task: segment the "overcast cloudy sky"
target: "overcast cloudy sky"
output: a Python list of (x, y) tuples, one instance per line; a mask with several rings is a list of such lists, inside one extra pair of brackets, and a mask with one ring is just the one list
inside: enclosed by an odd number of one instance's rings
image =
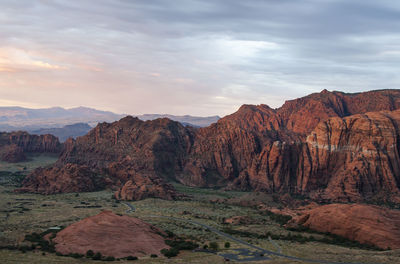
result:
[(400, 89), (400, 1), (368, 0), (123, 0), (0, 0), (0, 105), (17, 105), (29, 107), (61, 106), (66, 107), (85, 106), (131, 114), (158, 113), (204, 115), (223, 115), (231, 113), (244, 103), (258, 104), (263, 103), (278, 108), (284, 101), (325, 89), (352, 92), (389, 88)]

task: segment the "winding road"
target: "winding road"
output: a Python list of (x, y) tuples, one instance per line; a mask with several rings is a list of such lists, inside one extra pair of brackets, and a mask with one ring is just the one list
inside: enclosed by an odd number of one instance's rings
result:
[[(317, 260), (301, 258), (282, 254), (279, 249), (278, 252), (270, 251), (260, 247), (256, 246), (238, 238), (234, 237), (215, 228), (211, 226), (189, 219), (172, 217), (173, 216), (166, 216), (150, 215), (145, 217), (154, 218), (162, 218), (179, 221), (182, 221), (200, 226), (208, 230), (228, 239), (242, 245), (256, 250), (259, 258), (255, 258), (250, 260), (246, 258), (246, 261), (255, 261), (266, 260), (271, 259), (263, 255), (271, 255), (288, 259), (292, 260), (312, 263), (331, 264), (364, 264), (366, 263), (352, 262), (333, 262), (321, 260)], [(136, 211), (135, 207), (129, 203), (124, 202), (122, 203), (130, 208), (125, 212), (130, 213)], [(277, 246), (277, 244), (270, 239), (271, 243)], [(231, 254), (223, 255), (221, 256), (225, 257), (230, 256)], [(241, 261), (238, 258), (233, 258), (237, 261)]]

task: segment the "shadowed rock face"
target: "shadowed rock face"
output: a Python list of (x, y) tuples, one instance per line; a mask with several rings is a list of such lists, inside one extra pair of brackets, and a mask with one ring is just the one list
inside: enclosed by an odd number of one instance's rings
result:
[(28, 134), (27, 132), (18, 131), (16, 132), (6, 133), (4, 132), (0, 133), (0, 157), (3, 161), (12, 162), (20, 162), (26, 160), (26, 153), (57, 153), (61, 152), (62, 146), (57, 138), (51, 135), (40, 135), (42, 136), (32, 135)]
[(27, 158), (22, 148), (14, 144), (10, 144), (12, 145), (6, 145), (1, 147), (0, 152), (0, 157), (2, 161), (5, 161), (11, 163), (21, 162), (27, 160)]
[[(103, 123), (75, 141), (69, 139), (65, 144), (65, 149), (55, 166), (62, 167), (69, 163), (86, 166), (92, 171), (104, 176), (107, 187), (120, 188), (127, 183), (124, 190), (120, 189), (117, 193), (117, 197), (147, 197), (134, 194), (146, 177), (151, 182), (164, 185), (163, 179), (175, 179), (187, 185), (196, 186), (221, 186), (233, 189), (254, 189), (269, 192), (300, 194), (319, 199), (334, 201), (360, 201), (366, 199), (389, 200), (399, 202), (400, 175), (399, 170), (399, 139), (400, 105), (400, 90), (385, 90), (354, 94), (324, 91), (298, 99), (287, 101), (281, 108), (273, 109), (265, 105), (244, 105), (235, 113), (225, 117), (208, 127), (193, 130), (168, 119), (160, 119), (143, 122), (136, 118), (127, 117), (111, 124)], [(148, 193), (164, 193), (167, 198), (172, 187), (165, 185), (163, 192), (155, 188)], [(41, 185), (31, 182), (30, 186), (37, 189)]]
[(48, 194), (75, 192), (87, 192), (101, 190), (106, 186), (106, 179), (100, 177), (86, 166), (82, 165), (72, 164), (68, 163), (61, 167), (39, 168), (35, 170), (23, 180), (23, 187), (16, 190), (19, 192), (27, 192)]
[(316, 207), (310, 210), (303, 210), (300, 215), (291, 220), (287, 225), (292, 227), (303, 226), (319, 232), (327, 232), (366, 244), (374, 245), (384, 249), (389, 247), (392, 249), (400, 249), (400, 212), (397, 210), (392, 210), (376, 206), (357, 204), (331, 204)]
[(121, 258), (129, 256), (148, 256), (152, 254), (160, 254), (160, 249), (169, 248), (165, 243), (164, 238), (160, 235), (163, 232), (149, 224), (142, 221), (140, 219), (127, 216), (119, 216), (109, 211), (104, 211), (99, 214), (82, 220), (67, 227), (58, 233), (53, 240), (56, 244), (56, 251), (65, 254), (74, 253), (85, 254), (89, 250), (95, 252), (99, 252), (104, 256), (113, 256), (117, 258)]
[[(99, 124), (86, 135), (75, 140), (70, 139), (65, 142), (64, 150), (55, 166), (49, 169), (40, 169), (32, 173), (23, 184), (24, 188), (21, 190), (43, 193), (90, 191), (108, 187), (117, 189), (116, 198), (126, 200), (135, 200), (150, 197), (156, 197), (166, 199), (173, 199), (178, 196), (172, 186), (165, 183), (164, 179), (174, 177), (176, 173), (182, 171), (184, 160), (191, 146), (192, 131), (179, 123), (166, 119), (160, 119), (145, 122), (129, 116), (111, 124), (105, 123)], [(64, 171), (62, 181), (66, 182), (61, 185), (57, 182), (61, 180), (57, 175)], [(82, 173), (70, 173), (72, 164), (75, 172), (81, 169)], [(76, 180), (80, 177), (87, 178), (87, 182)]]

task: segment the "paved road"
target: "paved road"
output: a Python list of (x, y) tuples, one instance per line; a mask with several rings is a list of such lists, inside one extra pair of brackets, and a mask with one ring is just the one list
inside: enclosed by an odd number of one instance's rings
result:
[(269, 235), (268, 238), (272, 245), (273, 244), (277, 250), (278, 253), (281, 253), (282, 251), (280, 246), (273, 240), (272, 239)]
[(130, 208), (126, 210), (126, 214), (127, 213), (135, 212), (136, 210), (136, 208), (131, 204), (126, 202), (122, 202), (123, 204), (129, 207)]
[[(261, 255), (272, 255), (292, 260), (312, 263), (331, 264), (364, 264), (366, 263), (352, 262), (333, 262), (321, 260), (317, 260), (301, 258), (287, 255), (277, 252), (270, 251), (260, 247), (256, 246), (238, 238), (234, 237), (215, 228), (211, 226), (189, 219), (166, 216), (151, 215), (145, 217), (158, 218), (163, 218), (173, 220), (182, 221), (197, 225), (202, 227), (206, 229), (219, 235), (229, 239), (247, 247), (254, 249)], [(128, 203), (123, 203), (131, 208), (136, 209)]]

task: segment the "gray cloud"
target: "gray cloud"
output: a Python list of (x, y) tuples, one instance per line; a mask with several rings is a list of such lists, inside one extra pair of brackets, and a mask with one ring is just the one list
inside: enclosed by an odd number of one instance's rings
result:
[(133, 114), (148, 113), (161, 113), (206, 115), (231, 113), (243, 103), (266, 103), (277, 108), (285, 100), (325, 89), (355, 92), (383, 88), (398, 88), (400, 81), (397, 72), (400, 65), (400, 4), (392, 1), (352, 0), (304, 0), (300, 1), (278, 0), (227, 1), (223, 0), (163, 0), (143, 1), (121, 0), (39, 1), (22, 0), (18, 1), (0, 0), (0, 96), (4, 102), (48, 106), (52, 105), (71, 106), (83, 105)]

